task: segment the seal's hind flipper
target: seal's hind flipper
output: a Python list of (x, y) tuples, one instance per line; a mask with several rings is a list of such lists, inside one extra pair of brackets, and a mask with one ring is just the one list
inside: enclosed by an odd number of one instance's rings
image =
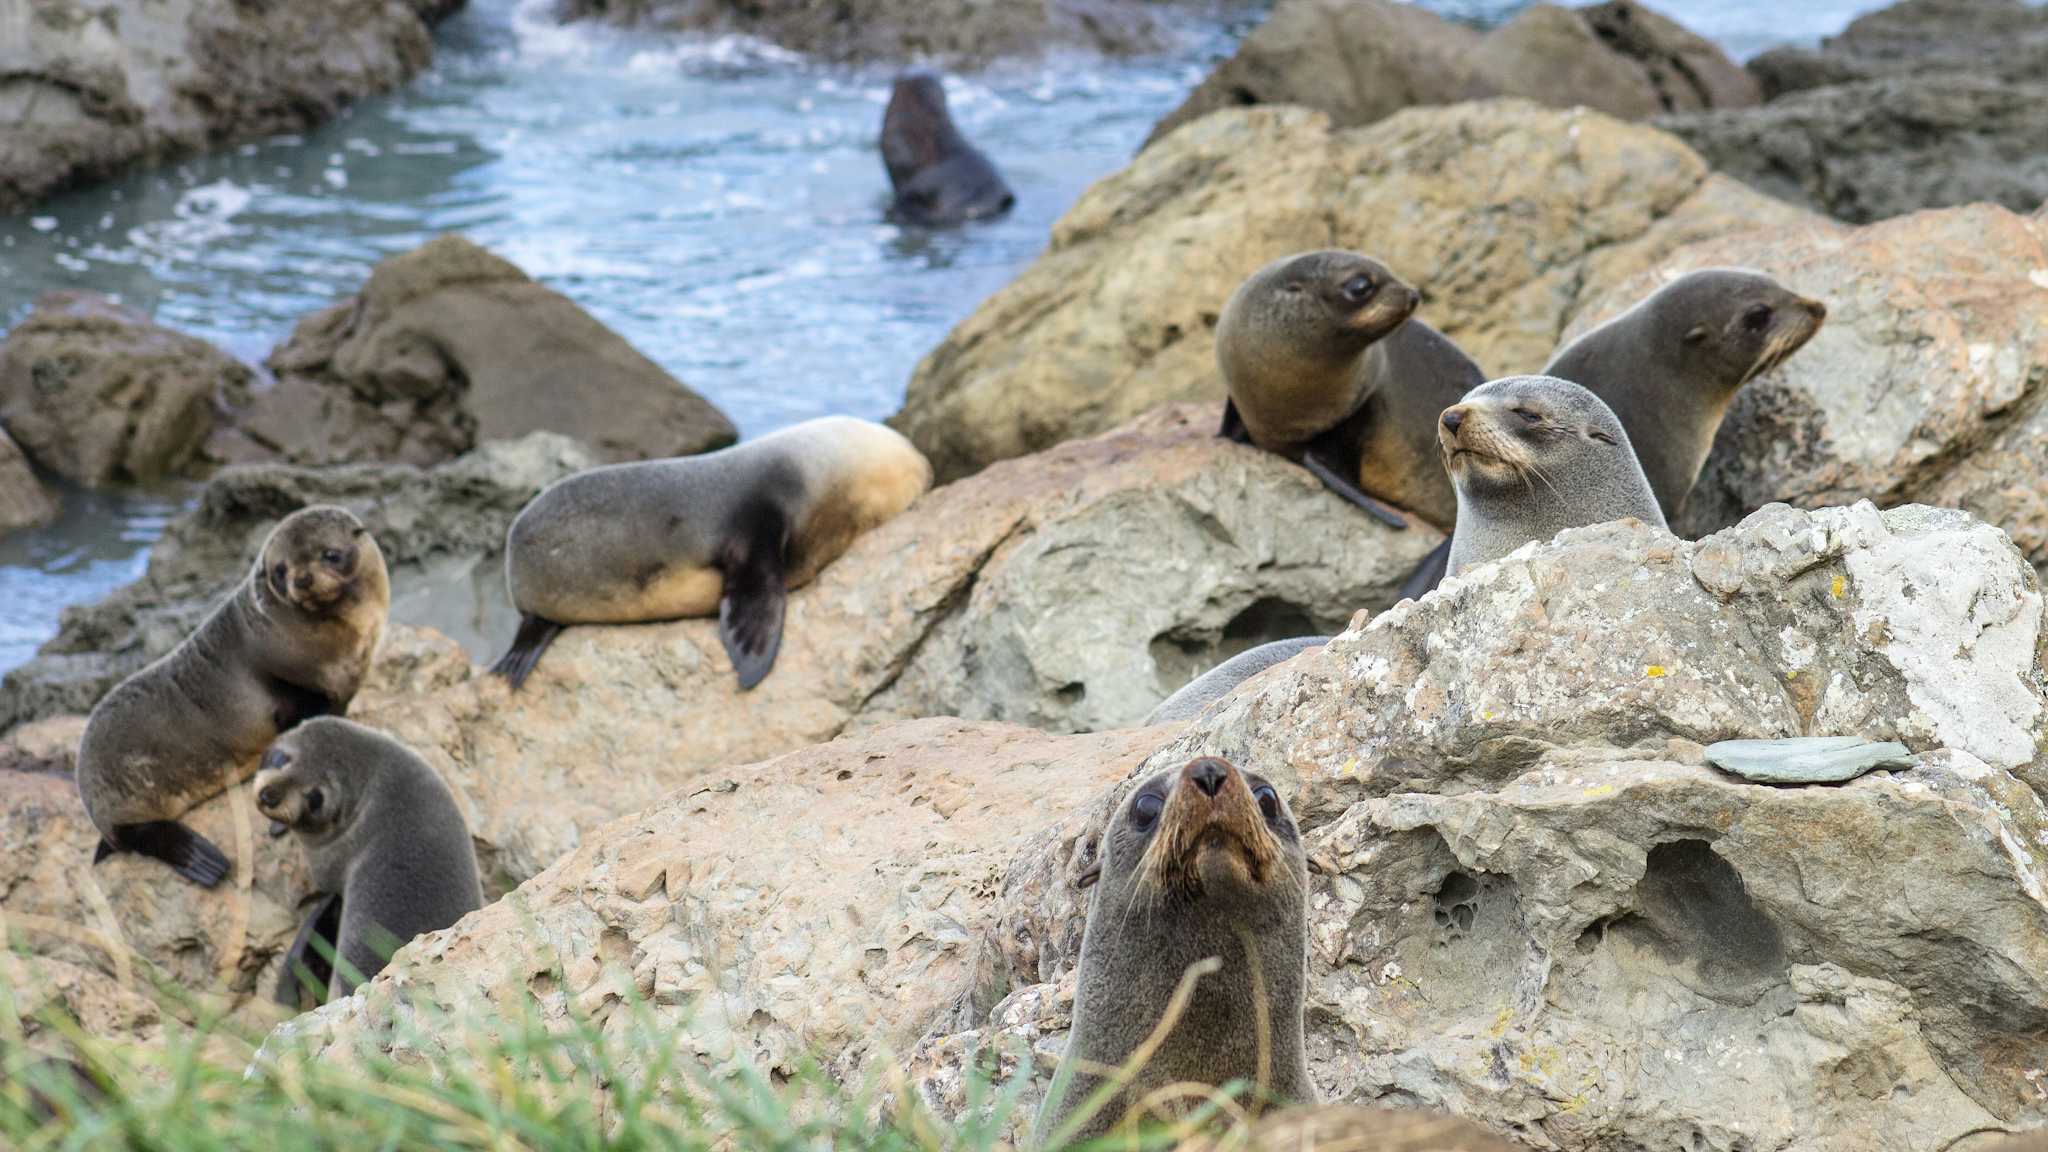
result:
[(724, 648), (735, 669), (741, 690), (753, 688), (770, 672), (780, 648), (787, 597), (785, 558), (788, 518), (777, 508), (760, 508), (736, 525), (721, 566), (725, 590), (719, 606), (719, 632)]
[(1405, 517), (1365, 493), (1312, 450), (1302, 456), (1302, 464), (1325, 485), (1338, 495), (1388, 526), (1397, 529), (1406, 529), (1408, 525)]
[(1436, 588), (1446, 574), (1452, 542), (1452, 537), (1447, 537), (1420, 562), (1403, 583), (1400, 594), (1402, 599), (1419, 599), (1428, 592)]
[[(324, 998), (332, 973), (331, 956), (340, 931), (341, 897), (337, 894), (323, 894), (306, 917), (284, 958), (284, 965), (274, 996), (278, 1003), (295, 1008), (306, 1007), (303, 993), (311, 991), (314, 1007)], [(314, 945), (315, 936), (328, 945), (324, 950)]]
[(544, 651), (564, 629), (563, 625), (532, 615), (524, 615), (514, 640), (507, 652), (491, 667), (490, 673), (506, 678), (514, 691), (520, 688), (537, 664)]
[(1220, 427), (1217, 434), (1220, 438), (1238, 443), (1251, 444), (1252, 440), (1249, 432), (1232, 399), (1227, 398)]
[(114, 829), (120, 850), (133, 852), (163, 861), (188, 880), (204, 888), (215, 888), (229, 873), (232, 865), (219, 848), (203, 836), (176, 820), (119, 825)]

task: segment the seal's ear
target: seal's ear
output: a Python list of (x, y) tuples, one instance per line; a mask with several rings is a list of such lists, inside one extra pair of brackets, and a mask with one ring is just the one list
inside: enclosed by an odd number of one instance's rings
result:
[(366, 527), (359, 524), (352, 532), (352, 538), (359, 538), (367, 536), (368, 532)]
[(1093, 886), (1100, 880), (1101, 868), (1099, 861), (1091, 865), (1076, 878), (1074, 886), (1078, 890), (1084, 890)]
[(1692, 328), (1686, 332), (1682, 338), (1686, 344), (1696, 344), (1707, 338), (1710, 333), (1706, 326), (1700, 325)]

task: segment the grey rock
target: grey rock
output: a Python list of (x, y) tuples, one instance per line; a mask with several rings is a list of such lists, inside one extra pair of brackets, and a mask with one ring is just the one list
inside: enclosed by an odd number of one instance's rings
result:
[(1915, 762), (1908, 748), (1894, 741), (1872, 741), (1853, 736), (1834, 737), (1801, 737), (1784, 739), (1720, 741), (1707, 746), (1703, 752), (1708, 764), (1757, 783), (1801, 784), (1842, 782), (1881, 768), (1906, 768)]
[(0, 535), (44, 524), (55, 518), (59, 510), (57, 501), (44, 486), (20, 448), (5, 431), (0, 431)]
[(1826, 39), (1818, 50), (1782, 47), (1759, 55), (1748, 64), (1767, 99), (1820, 86), (1894, 76), (1946, 73), (2017, 82), (2037, 81), (2048, 74), (2048, 9), (2019, 0), (1907, 0), (1858, 17), (1839, 35)]

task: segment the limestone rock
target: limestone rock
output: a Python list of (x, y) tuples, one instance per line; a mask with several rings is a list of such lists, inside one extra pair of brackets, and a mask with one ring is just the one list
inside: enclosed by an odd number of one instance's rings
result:
[(59, 187), (103, 177), (138, 161), (156, 160), (232, 140), (311, 128), (362, 96), (390, 89), (427, 66), (433, 47), (425, 21), (459, 8), (462, 0), (290, 0), (255, 4), (232, 0), (12, 0), (0, 15), (0, 212), (13, 211)]
[(1534, 370), (1547, 360), (1569, 315), (1602, 287), (1656, 262), (1680, 243), (1805, 217), (1803, 213), (1712, 174), (1698, 157), (1668, 135), (1592, 113), (1548, 110), (1517, 101), (1406, 110), (1369, 127), (1335, 130), (1326, 117), (1297, 109), (1228, 109), (1199, 120), (1142, 152), (1130, 167), (1094, 185), (1055, 227), (1047, 253), (962, 323), (916, 368), (903, 410), (890, 421), (931, 458), (942, 481), (1066, 439), (1102, 431), (1163, 402), (1224, 395), (1214, 364), (1213, 327), (1223, 301), (1245, 276), (1276, 256), (1333, 245), (1371, 252), (1425, 294), (1420, 317), (1442, 330), (1492, 374)]
[(100, 601), (66, 610), (57, 635), (33, 659), (0, 678), (0, 728), (53, 714), (86, 711), (118, 681), (171, 649), (191, 631), (219, 598), (244, 577), (269, 530), (283, 517), (310, 504), (337, 503), (352, 509), (376, 535), (393, 577), (392, 620), (438, 628), (481, 656), (499, 646), (517, 624), (502, 581), (502, 541), (513, 517), (545, 485), (596, 462), (583, 448), (558, 436), (538, 433), (518, 441), (493, 443), (455, 461), (425, 471), (404, 465), (358, 465), (318, 470), (263, 464), (224, 470), (204, 490), (196, 507), (173, 522), (151, 552), (145, 575)]
[(1793, 94), (1763, 107), (1662, 117), (1657, 125), (1680, 136), (1718, 169), (1772, 195), (1853, 222), (1871, 222), (1920, 210), (1986, 201), (2027, 213), (2048, 200), (2048, 84), (2024, 84), (1965, 74), (1933, 74), (1839, 84)]
[[(2036, 751), (2048, 714), (2040, 656), (2043, 601), (2033, 572), (1998, 531), (1951, 510), (1857, 507), (1808, 513), (1780, 507), (1696, 545), (1629, 523), (1575, 530), (1458, 578), (1255, 680), (1190, 726), (1065, 737), (942, 718), (864, 732), (759, 765), (710, 773), (645, 814), (608, 826), (503, 902), (415, 945), (363, 994), (293, 1024), (266, 1047), (340, 1059), (362, 1042), (408, 1059), (451, 1042), (419, 1021), (537, 998), (544, 1020), (625, 1028), (628, 986), (700, 1061), (780, 1069), (807, 1055), (851, 1083), (906, 1057), (925, 1100), (957, 1116), (962, 1065), (980, 1053), (1044, 1086), (1064, 1038), (1087, 893), (1071, 886), (1129, 781), (1197, 753), (1226, 754), (1273, 776), (1295, 797), (1312, 863), (1309, 1051), (1325, 1100), (1442, 1109), (1536, 1145), (1576, 1152), (1635, 1147), (1800, 1147), (1822, 1152), (1918, 1152), (2048, 1121), (2036, 1080), (2048, 1013), (2048, 821)], [(1901, 740), (1923, 754), (1919, 768), (1828, 787), (1768, 787), (1735, 780), (1702, 764), (1703, 740), (1790, 735), (1821, 727)]]
[(1727, 238), (1683, 249), (1654, 271), (1621, 283), (1574, 318), (1568, 337), (1599, 323), (1670, 277), (1704, 266), (1752, 266), (1828, 303), (1829, 321), (1812, 342), (1783, 367), (1746, 385), (1735, 402), (1675, 530), (1690, 536), (1713, 531), (1770, 502), (1781, 501), (1811, 507), (1867, 497), (1885, 506), (1913, 501), (1962, 507), (2007, 530), (2036, 566), (2048, 562), (2048, 508), (2037, 480), (2048, 463), (2048, 419), (2039, 402), (2048, 392), (2048, 220), (1981, 205), (1911, 215), (1854, 230), (1812, 223)]
[(1558, 107), (1582, 105), (1629, 120), (1665, 112), (1754, 105), (1759, 98), (1756, 82), (1710, 42), (1631, 0), (1617, 0), (1582, 8), (1531, 5), (1502, 27), (1485, 34), (1439, 17), (1421, 6), (1389, 0), (1280, 0), (1268, 18), (1185, 101), (1154, 128), (1147, 146), (1179, 126), (1220, 108), (1262, 104), (1298, 104), (1324, 112), (1344, 128), (1374, 122), (1404, 108), (1507, 94)]
[(45, 488), (20, 448), (4, 430), (0, 430), (0, 536), (22, 529), (42, 525), (54, 519), (59, 511), (57, 500)]
[(306, 318), (267, 361), (278, 382), (255, 396), (238, 416), (237, 436), (255, 444), (254, 454), (308, 465), (374, 460), (433, 465), (481, 443), (550, 430), (583, 442), (608, 461), (688, 455), (732, 444), (738, 435), (728, 419), (571, 301), (459, 235), (449, 234), (380, 263), (360, 293)]
[(2018, 82), (2037, 81), (2048, 72), (2048, 10), (2021, 0), (1907, 0), (1858, 17), (1839, 35), (1826, 39), (1818, 50), (1787, 47), (1765, 52), (1750, 62), (1748, 70), (1758, 78), (1766, 98), (1773, 99), (1793, 91), (1888, 76), (1948, 73)]
[(788, 49), (834, 61), (897, 61), (928, 56), (960, 66), (980, 65), (999, 57), (1036, 54), (1052, 49), (1079, 49), (1118, 55), (1157, 50), (1172, 42), (1171, 23), (1140, 0), (1005, 0), (1001, 3), (953, 0), (711, 0), (556, 0), (555, 13), (563, 21), (595, 20), (695, 32), (732, 32), (764, 38)]
[(141, 314), (95, 295), (64, 292), (43, 296), (32, 313), (0, 343), (0, 421), (33, 459), (52, 471), (88, 486), (153, 481), (203, 468), (202, 449), (215, 424), (216, 408), (236, 402), (246, 391), (252, 375), (249, 369), (204, 341), (157, 326)]
[(1467, 97), (1469, 57), (1481, 38), (1477, 30), (1447, 21), (1421, 6), (1392, 0), (1280, 0), (1266, 19), (1243, 40), (1235, 54), (1214, 69), (1177, 109), (1156, 124), (1146, 143), (1148, 147), (1178, 127), (1221, 108), (1269, 104), (1296, 104), (1327, 113), (1338, 126), (1366, 125), (1410, 106), (1448, 104)]

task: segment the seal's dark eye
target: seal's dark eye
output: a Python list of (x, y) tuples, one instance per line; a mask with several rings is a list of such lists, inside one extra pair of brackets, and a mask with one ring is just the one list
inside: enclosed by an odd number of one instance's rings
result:
[(1269, 785), (1261, 785), (1254, 791), (1254, 796), (1258, 803), (1262, 814), (1269, 821), (1278, 819), (1281, 812), (1280, 802), (1275, 789)]
[(1158, 819), (1163, 810), (1165, 803), (1163, 797), (1155, 793), (1146, 792), (1139, 795), (1134, 801), (1131, 808), (1130, 819), (1133, 826), (1141, 830), (1150, 828)]
[(1511, 411), (1525, 422), (1531, 424), (1541, 423), (1543, 418), (1540, 412), (1524, 407), (1516, 407)]
[(1368, 275), (1361, 274), (1348, 279), (1340, 289), (1347, 299), (1354, 302), (1363, 301), (1372, 295), (1375, 287), (1372, 279)]
[(1752, 332), (1759, 332), (1763, 330), (1770, 324), (1773, 313), (1770, 305), (1758, 304), (1750, 307), (1744, 314), (1742, 319), (1743, 327)]
[(287, 583), (288, 569), (285, 563), (279, 562), (271, 569), (271, 576), (274, 583), (278, 588), (283, 589)]
[(326, 549), (321, 556), (322, 562), (332, 568), (340, 568), (346, 559), (341, 551), (334, 549)]
[(261, 764), (261, 768), (265, 770), (276, 770), (285, 767), (289, 762), (290, 756), (281, 748), (272, 748), (266, 754)]
[(310, 815), (321, 811), (324, 801), (324, 796), (320, 789), (315, 788), (306, 793), (306, 813)]

